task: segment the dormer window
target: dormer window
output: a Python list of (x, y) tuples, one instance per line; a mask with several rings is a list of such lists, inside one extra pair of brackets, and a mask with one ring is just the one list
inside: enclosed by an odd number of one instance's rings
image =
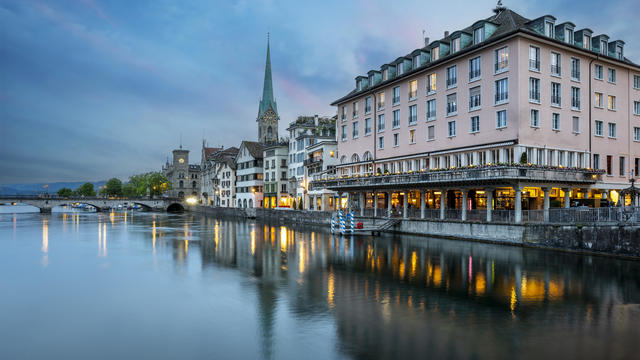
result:
[(404, 72), (404, 63), (401, 62), (397, 64), (397, 73), (398, 75), (402, 75)]
[(460, 44), (461, 38), (455, 38), (457, 39), (453, 39), (451, 43), (451, 53), (454, 53), (460, 50)]
[(549, 37), (554, 37), (554, 24), (551, 22), (547, 21), (546, 23), (545, 21), (545, 35)]
[(588, 50), (590, 49), (590, 37), (588, 35), (584, 35), (583, 44), (584, 48)]
[(473, 44), (477, 44), (483, 41), (484, 41), (484, 27), (482, 27), (475, 29), (473, 32)]
[(388, 69), (384, 69), (382, 73), (382, 80), (384, 81), (388, 80)]
[(565, 29), (565, 42), (571, 44), (575, 43), (574, 42), (574, 37), (573, 30), (569, 29)]
[(414, 69), (420, 66), (420, 55), (417, 55), (413, 57), (412, 68)]
[(623, 50), (622, 46), (618, 45), (616, 47), (616, 58), (623, 60)]
[(435, 47), (434, 49), (433, 47), (431, 54), (432, 52), (432, 60), (435, 61), (439, 59), (439, 47)]
[(362, 82), (363, 81), (359, 80), (357, 82), (357, 91), (361, 91), (362, 89)]
[(369, 87), (372, 87), (374, 84), (374, 77), (375, 76), (371, 75), (369, 77)]
[(602, 54), (607, 55), (607, 41), (605, 40), (601, 40), (600, 51)]

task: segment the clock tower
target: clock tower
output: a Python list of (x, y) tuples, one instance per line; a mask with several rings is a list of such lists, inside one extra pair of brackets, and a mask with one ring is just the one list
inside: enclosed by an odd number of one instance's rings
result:
[(267, 50), (263, 92), (259, 105), (259, 109), (257, 118), (258, 126), (258, 141), (264, 144), (277, 143), (278, 139), (278, 128), (279, 116), (277, 110), (277, 105), (273, 95), (272, 75), (271, 70), (270, 52), (269, 35), (268, 36)]

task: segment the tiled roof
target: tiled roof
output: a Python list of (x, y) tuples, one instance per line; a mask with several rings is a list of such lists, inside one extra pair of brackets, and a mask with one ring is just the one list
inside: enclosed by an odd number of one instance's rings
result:
[(258, 159), (262, 159), (263, 157), (263, 144), (259, 143), (260, 142), (248, 141), (244, 141), (242, 142), (249, 152), (253, 158)]
[(223, 148), (212, 148), (204, 147), (204, 152), (206, 160), (207, 159), (212, 155), (222, 149)]

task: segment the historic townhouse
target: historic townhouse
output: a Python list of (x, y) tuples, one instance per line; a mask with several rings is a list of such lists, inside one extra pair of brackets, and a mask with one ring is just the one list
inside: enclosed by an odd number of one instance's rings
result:
[[(464, 29), (445, 34), (442, 39), (431, 42), (425, 39), (425, 46), (356, 78), (356, 89), (332, 104), (338, 107), (338, 151), (340, 155), (339, 175), (351, 178), (390, 174), (430, 173), (435, 170), (481, 168), (493, 165), (521, 163), (532, 169), (548, 169), (549, 173), (537, 179), (523, 173), (508, 181), (454, 183), (430, 181), (430, 185), (407, 190), (400, 188), (374, 195), (373, 179), (321, 185), (353, 194), (353, 200), (369, 207), (388, 206), (390, 210), (431, 207), (440, 208), (444, 214), (445, 207), (467, 210), (487, 208), (516, 209), (519, 215), (521, 203), (527, 209), (549, 208), (549, 201), (569, 207), (571, 199), (598, 198), (617, 199), (618, 190), (629, 186), (631, 171), (637, 176), (640, 164), (640, 67), (624, 57), (624, 42), (600, 35), (587, 28), (580, 29), (570, 22), (559, 23), (554, 16), (547, 15), (531, 20), (505, 8), (496, 8), (494, 16), (478, 21)], [(576, 181), (568, 180), (568, 168), (573, 168)], [(588, 173), (589, 168), (605, 170), (603, 176), (598, 172)]]
[(287, 164), (289, 143), (284, 141), (278, 143), (266, 145), (263, 150), (264, 166), (264, 208), (291, 207), (291, 201), (288, 190), (288, 179), (287, 175), (288, 163)]
[[(207, 164), (207, 175), (211, 187), (206, 189), (207, 193), (203, 190), (203, 196), (208, 193), (209, 205), (220, 207), (232, 207), (235, 199), (235, 178), (236, 168), (235, 159), (239, 151), (237, 147), (232, 147), (225, 149), (220, 148), (210, 155)], [(203, 182), (205, 181), (204, 176), (205, 172), (203, 170)]]
[(213, 205), (215, 204), (212, 196), (214, 183), (213, 182), (213, 176), (215, 172), (215, 163), (213, 160), (213, 156), (222, 148), (206, 147), (206, 143), (203, 139), (201, 154), (201, 162), (200, 166), (201, 170), (200, 177), (200, 202), (205, 205)]
[(247, 208), (254, 208), (263, 207), (263, 145), (257, 142), (243, 141), (240, 147), (235, 160), (236, 172), (236, 207)]
[(172, 163), (169, 163), (168, 158), (166, 164), (162, 167), (162, 172), (171, 184), (171, 189), (166, 192), (167, 195), (171, 197), (178, 197), (182, 198), (189, 196), (198, 197), (200, 190), (200, 182), (199, 177), (201, 170), (200, 165), (189, 164), (189, 150), (182, 149), (182, 144), (180, 148), (172, 151)]

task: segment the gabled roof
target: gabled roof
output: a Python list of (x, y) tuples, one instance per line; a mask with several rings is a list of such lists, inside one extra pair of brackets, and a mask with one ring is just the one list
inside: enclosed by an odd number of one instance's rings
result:
[(262, 159), (263, 157), (263, 144), (259, 142), (249, 141), (243, 141), (241, 145), (241, 149), (243, 145), (249, 152), (249, 153), (253, 158), (258, 159)]
[(212, 155), (222, 149), (223, 148), (219, 148), (211, 147), (213, 148), (205, 147), (204, 146), (204, 151), (205, 159), (207, 159)]

